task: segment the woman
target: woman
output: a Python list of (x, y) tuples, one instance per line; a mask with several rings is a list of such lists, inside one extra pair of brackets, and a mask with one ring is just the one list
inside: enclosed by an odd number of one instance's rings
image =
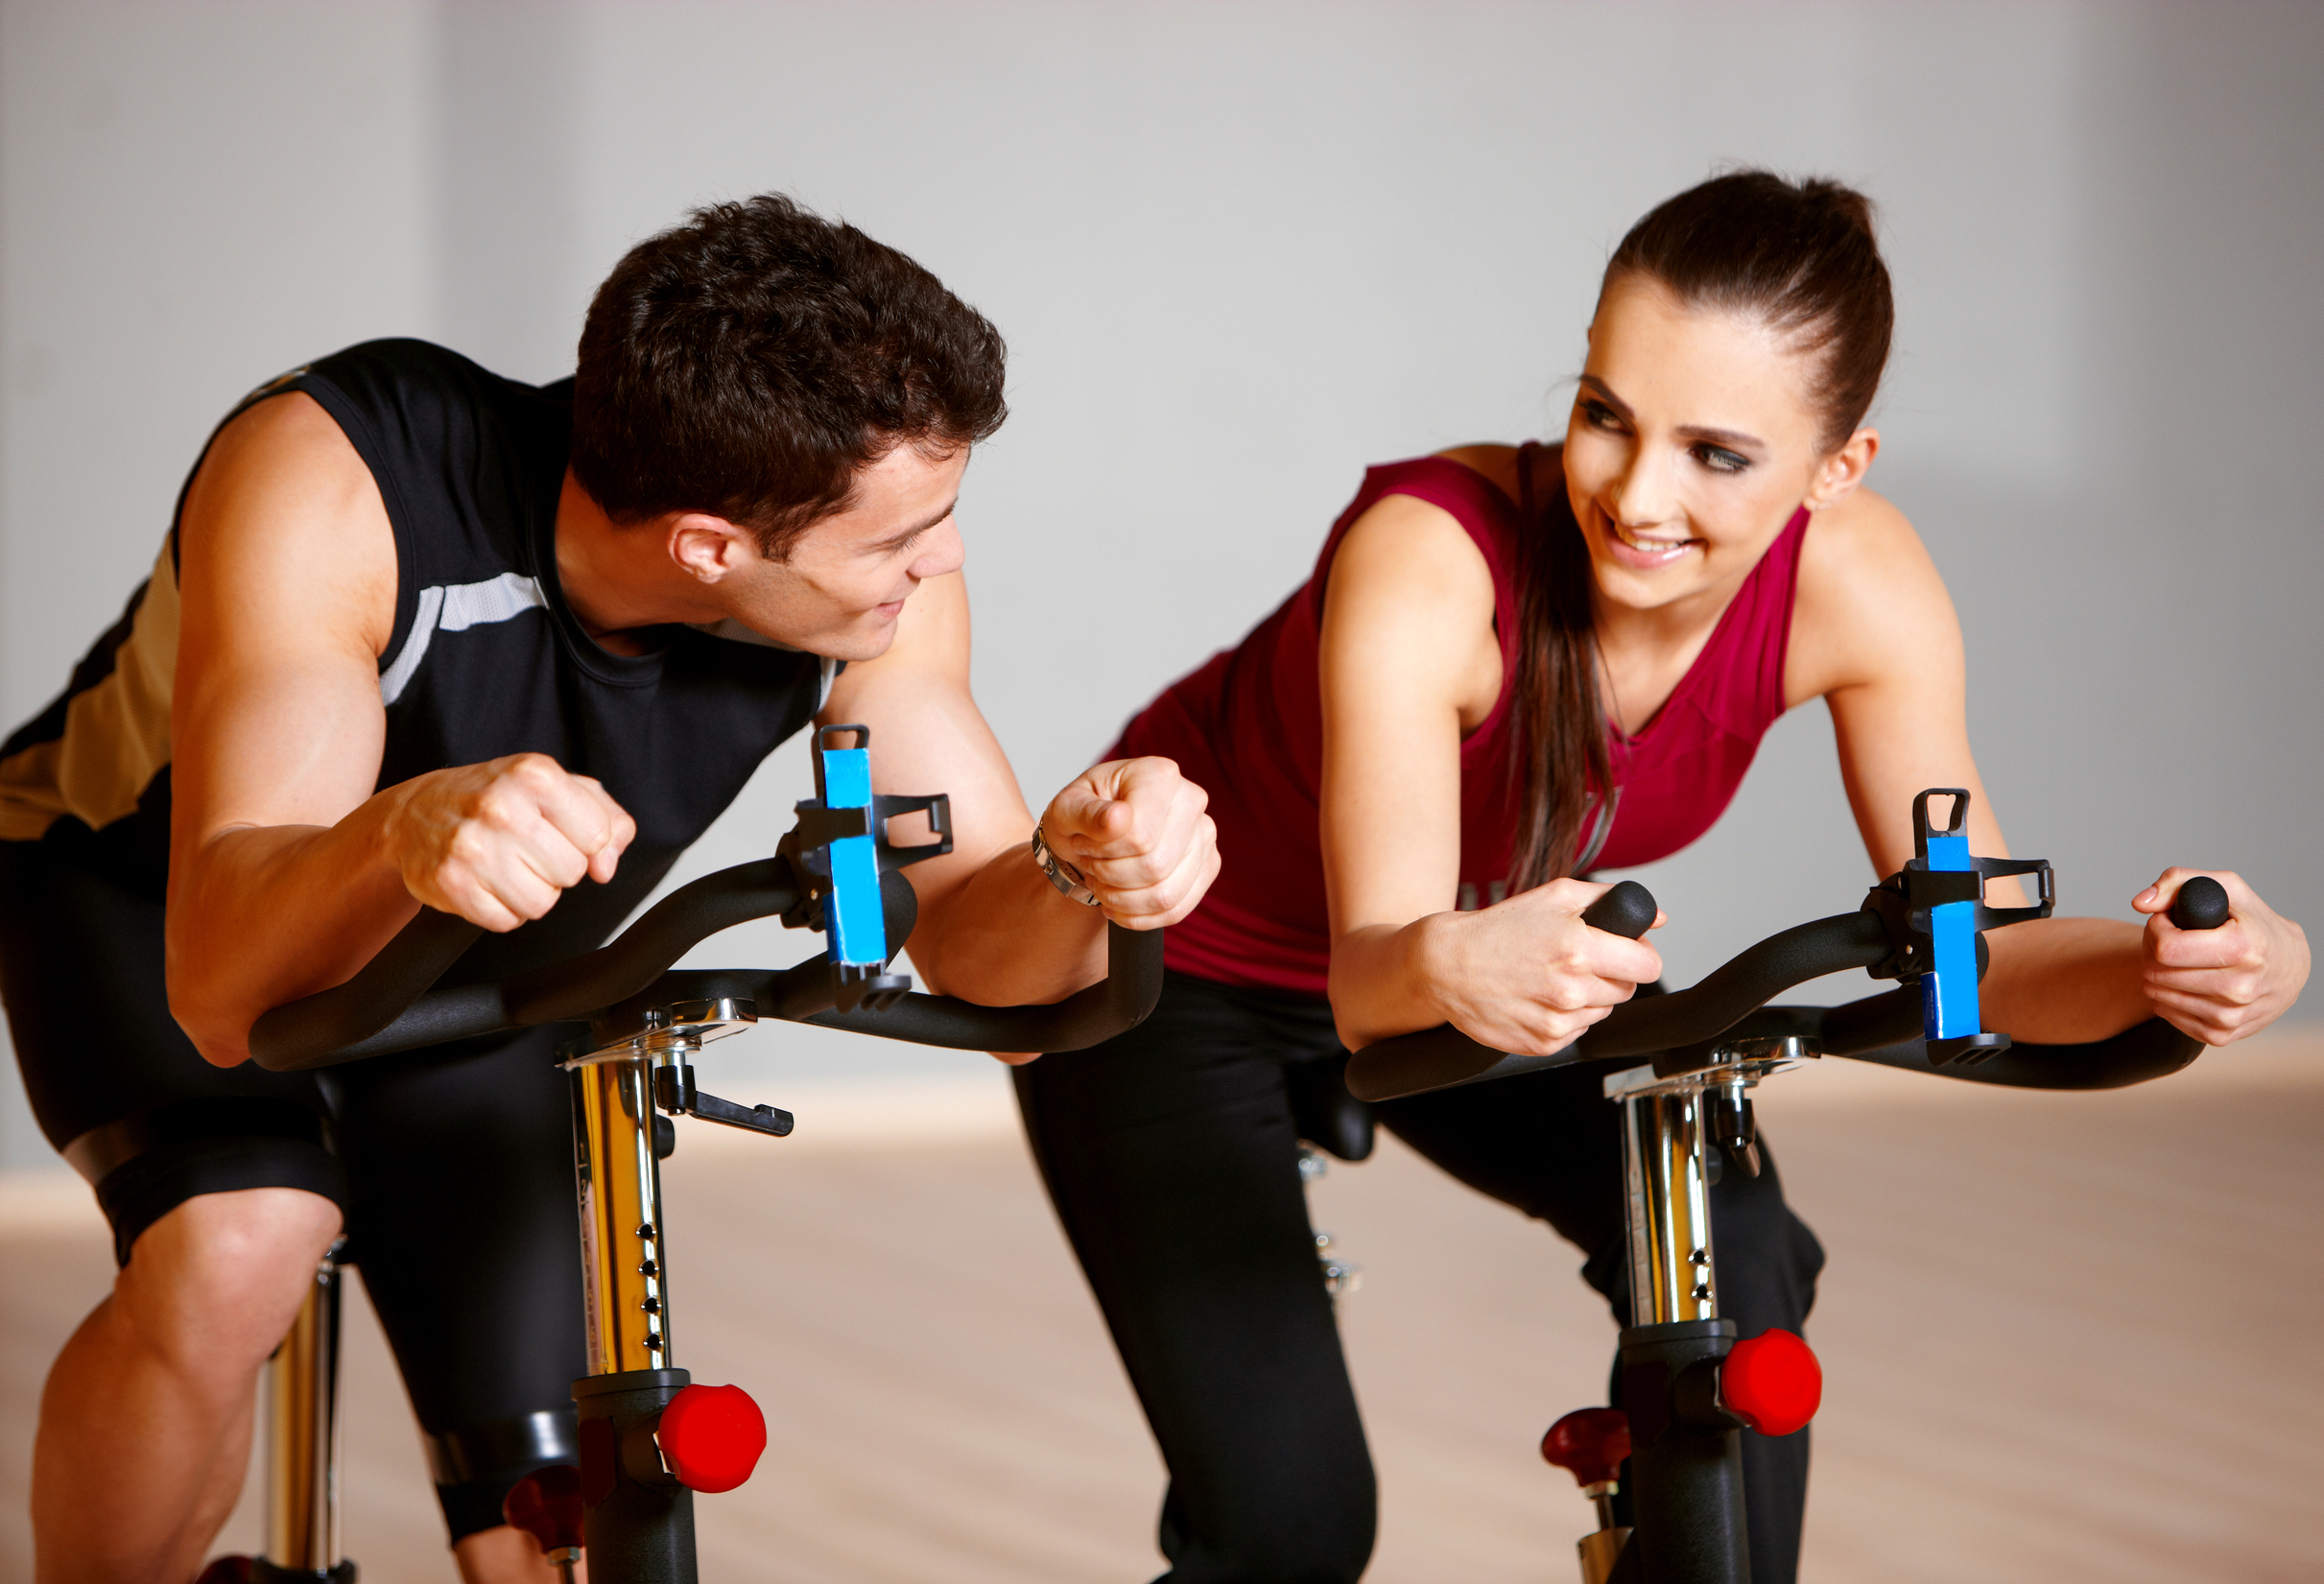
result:
[[(1307, 1222), (1295, 1147), (1350, 1047), (1449, 1021), (1491, 1047), (1553, 1052), (1661, 971), (1653, 947), (1588, 929), (1577, 915), (1604, 887), (1573, 876), (1657, 860), (1702, 835), (1727, 804), (1767, 725), (1785, 710), (1821, 697), (1833, 714), (1844, 780), (1876, 874), (1911, 856), (1910, 799), (1928, 786), (1969, 787), (1972, 849), (2006, 852), (1966, 741), (1961, 636), (1942, 584), (1905, 517), (1861, 485), (1881, 440), (1864, 423), (1888, 352), (1892, 305), (1865, 199), (1842, 186), (1749, 172), (1718, 177), (1663, 204), (1631, 230), (1608, 264), (1563, 447), (1478, 445), (1374, 469), (1327, 541), (1312, 579), (1238, 647), (1173, 686), (1132, 722), (1113, 755), (1166, 754), (1210, 792), (1226, 868), (1200, 910), (1172, 934), (1168, 988), (1153, 1018), (1110, 1045), (1021, 1068), (1020, 1099), (1053, 1199), (1097, 1293), (1172, 1473), (1160, 1531), (1171, 1582), (1355, 1579), (1368, 1559), (1374, 1525), (1373, 1477)], [(2148, 925), (2056, 918), (1996, 933), (1982, 999), (1991, 1026), (2037, 1042), (2098, 1039), (2157, 1013), (2213, 1045), (2256, 1032), (2292, 1004), (2309, 967), (2303, 934), (2228, 874), (2236, 919), (2214, 935), (2182, 935), (2163, 917), (2186, 870), (2172, 869), (2132, 901)], [(1627, 1314), (1614, 1115), (1586, 1066), (1379, 1105), (1376, 1119), (1455, 1176), (1548, 1222), (1586, 1253), (1585, 1277)], [(1803, 1324), (1823, 1255), (1768, 1170), (1713, 1194), (1721, 1306), (1745, 1334)], [(1806, 1434), (1744, 1438), (1753, 1578), (1772, 1584), (1794, 1576), (1806, 1477)]]

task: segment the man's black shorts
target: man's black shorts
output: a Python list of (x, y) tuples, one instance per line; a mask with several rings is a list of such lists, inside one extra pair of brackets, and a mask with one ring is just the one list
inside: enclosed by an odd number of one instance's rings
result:
[(426, 1437), (452, 1538), (500, 1524), (501, 1496), (529, 1468), (572, 1454), (571, 1382), (584, 1371), (568, 1090), (554, 1059), (555, 1030), (382, 1058), (319, 1074), (273, 1075), (250, 1064), (224, 1071), (203, 1061), (169, 1014), (164, 980), (163, 904), (83, 864), (65, 843), (0, 841), (0, 986), (27, 1091), (45, 1135), (93, 1184), (113, 1230), (117, 1260), (127, 1265), (139, 1236), (174, 1208), (200, 1194), (278, 1186), (317, 1194), (339, 1205), (367, 1291), (383, 1323)]

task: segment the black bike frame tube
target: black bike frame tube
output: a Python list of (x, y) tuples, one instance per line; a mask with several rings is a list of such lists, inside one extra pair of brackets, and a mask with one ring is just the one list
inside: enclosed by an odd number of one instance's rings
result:
[(280, 1568), (265, 1557), (249, 1558), (248, 1577), (249, 1584), (356, 1584), (358, 1572), (353, 1561), (343, 1561), (327, 1571), (298, 1571)]
[(583, 1551), (591, 1578), (606, 1584), (697, 1584), (693, 1493), (662, 1470), (652, 1434), (666, 1407), (691, 1381), (683, 1369), (659, 1369), (583, 1377), (572, 1388), (578, 1411), (581, 1490), (585, 1505)]
[(1107, 923), (1107, 978), (1048, 1006), (989, 1007), (944, 996), (908, 995), (881, 1008), (865, 1007), (854, 1012), (821, 1011), (801, 1020), (818, 1026), (931, 1046), (960, 1050), (1049, 1052), (1087, 1049), (1141, 1022), (1156, 1003), (1162, 984), (1163, 939), (1160, 931), (1134, 932)]
[(1705, 1113), (1708, 1083), (1687, 1076), (1669, 1083), (1634, 1074), (1608, 1077), (1608, 1099), (1621, 1108), (1630, 1277), (1630, 1322), (1622, 1335), (1622, 1406), (1630, 1424), (1632, 1450), (1626, 1482), (1632, 1504), (1635, 1575), (1650, 1584), (1741, 1584), (1749, 1572), (1738, 1427), (1717, 1405), (1716, 1374), (1737, 1336), (1736, 1325), (1719, 1314), (1709, 1195), (1712, 1145)]
[(661, 975), (639, 993), (599, 1014), (596, 1034), (601, 1040), (622, 1037), (640, 1028), (648, 1009), (676, 1003), (739, 999), (750, 1001), (760, 1016), (940, 1048), (984, 1052), (1059, 1052), (1085, 1049), (1143, 1021), (1158, 999), (1163, 976), (1160, 932), (1133, 932), (1107, 925), (1108, 974), (1104, 980), (1053, 1005), (993, 1008), (940, 995), (908, 994), (884, 1006), (842, 1012), (835, 1008), (827, 961), (819, 956), (784, 970), (676, 969)]
[(2157, 1017), (2102, 1040), (2071, 1044), (2014, 1042), (2008, 1049), (1976, 1063), (1932, 1064), (1920, 1034), (1922, 1013), (1918, 986), (1909, 985), (1836, 1006), (1769, 1005), (1735, 1024), (1716, 1038), (1656, 1055), (1654, 1065), (1661, 1076), (1700, 1069), (1715, 1047), (1742, 1040), (1797, 1037), (1821, 1052), (1960, 1081), (2052, 1091), (2087, 1091), (2125, 1087), (2166, 1076), (2193, 1063), (2207, 1047)]
[(1648, 1054), (1720, 1034), (1787, 989), (1829, 974), (1875, 965), (1891, 951), (1885, 928), (1876, 916), (1862, 910), (1800, 925), (1768, 937), (1685, 991), (1632, 1000), (1616, 1008), (1574, 1043), (1581, 1060)]
[(1630, 1539), (1646, 1584), (1751, 1584), (1739, 1430), (1696, 1422), (1680, 1411), (1693, 1399), (1708, 1403), (1711, 1393), (1687, 1390), (1689, 1383), (1714, 1375), (1737, 1339), (1733, 1320), (1716, 1319), (1625, 1328), (1620, 1338), (1624, 1411), (1629, 1423), (1632, 1447), (1629, 1479), (1634, 1523)]

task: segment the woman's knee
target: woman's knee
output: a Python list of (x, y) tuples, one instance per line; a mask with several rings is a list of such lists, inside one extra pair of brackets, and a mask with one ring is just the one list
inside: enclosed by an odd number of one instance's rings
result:
[(198, 1371), (253, 1368), (277, 1347), (313, 1286), (316, 1267), (341, 1231), (341, 1212), (329, 1198), (292, 1188), (261, 1188), (198, 1195), (170, 1210), (140, 1235), (115, 1284), (113, 1312), (146, 1346)]
[(1743, 1323), (1746, 1334), (1774, 1324), (1795, 1329), (1811, 1309), (1826, 1255), (1814, 1234), (1788, 1204), (1770, 1160), (1758, 1177), (1739, 1179), (1740, 1173), (1727, 1172), (1711, 1194), (1715, 1237), (1714, 1247), (1722, 1310)]
[(1180, 1499), (1175, 1482), (1166, 1501), (1160, 1535), (1162, 1550), (1173, 1565), (1166, 1584), (1355, 1584), (1368, 1565), (1376, 1539), (1376, 1493), (1367, 1459), (1359, 1474), (1353, 1467), (1337, 1468), (1319, 1479), (1311, 1478), (1297, 1494), (1277, 1490), (1274, 1501), (1253, 1501), (1248, 1491), (1236, 1500), (1207, 1501), (1198, 1519)]

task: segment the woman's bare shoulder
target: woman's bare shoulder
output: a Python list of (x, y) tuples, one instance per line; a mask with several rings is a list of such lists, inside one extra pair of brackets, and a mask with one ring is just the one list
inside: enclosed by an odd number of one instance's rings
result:
[(1814, 514), (1802, 545), (1799, 578), (1802, 596), (1814, 588), (1844, 597), (1904, 591), (1934, 577), (1934, 568), (1913, 526), (1898, 507), (1874, 491), (1860, 488), (1839, 503)]
[(1911, 523), (1892, 502), (1867, 489), (1859, 489), (1844, 501), (1815, 514), (1802, 545), (1785, 691), (1791, 704), (1844, 687), (1874, 680), (1897, 664), (1958, 664), (1958, 625), (1943, 582)]
[[(1519, 461), (1523, 447), (1502, 443), (1480, 443), (1449, 448), (1434, 454), (1437, 458), (1458, 462), (1485, 478), (1512, 499), (1520, 494)], [(1534, 465), (1537, 484), (1545, 471), (1555, 467), (1556, 447), (1546, 448)]]
[(1378, 579), (1388, 591), (1400, 587), (1420, 596), (1444, 595), (1472, 600), (1482, 593), (1489, 616), (1492, 595), (1491, 571), (1468, 529), (1448, 509), (1414, 496), (1392, 492), (1374, 503), (1350, 525), (1332, 559), (1331, 581), (1336, 584), (1352, 578)]
[(1327, 697), (1382, 697), (1391, 692), (1434, 708), (1449, 708), (1463, 733), (1474, 729), (1493, 708), (1503, 681), (1499, 642), (1494, 627), (1496, 585), (1483, 555), (1466, 529), (1444, 508), (1413, 497), (1390, 494), (1352, 523), (1334, 558), (1323, 592), (1318, 652)]
[(1496, 590), (1486, 558), (1465, 527), (1445, 508), (1411, 496), (1392, 494), (1377, 502), (1350, 525), (1333, 557), (1324, 588), (1323, 621), (1328, 634), (1362, 635), (1365, 641), (1390, 630), (1426, 633), (1429, 643), (1459, 650), (1481, 633), (1491, 640)]

